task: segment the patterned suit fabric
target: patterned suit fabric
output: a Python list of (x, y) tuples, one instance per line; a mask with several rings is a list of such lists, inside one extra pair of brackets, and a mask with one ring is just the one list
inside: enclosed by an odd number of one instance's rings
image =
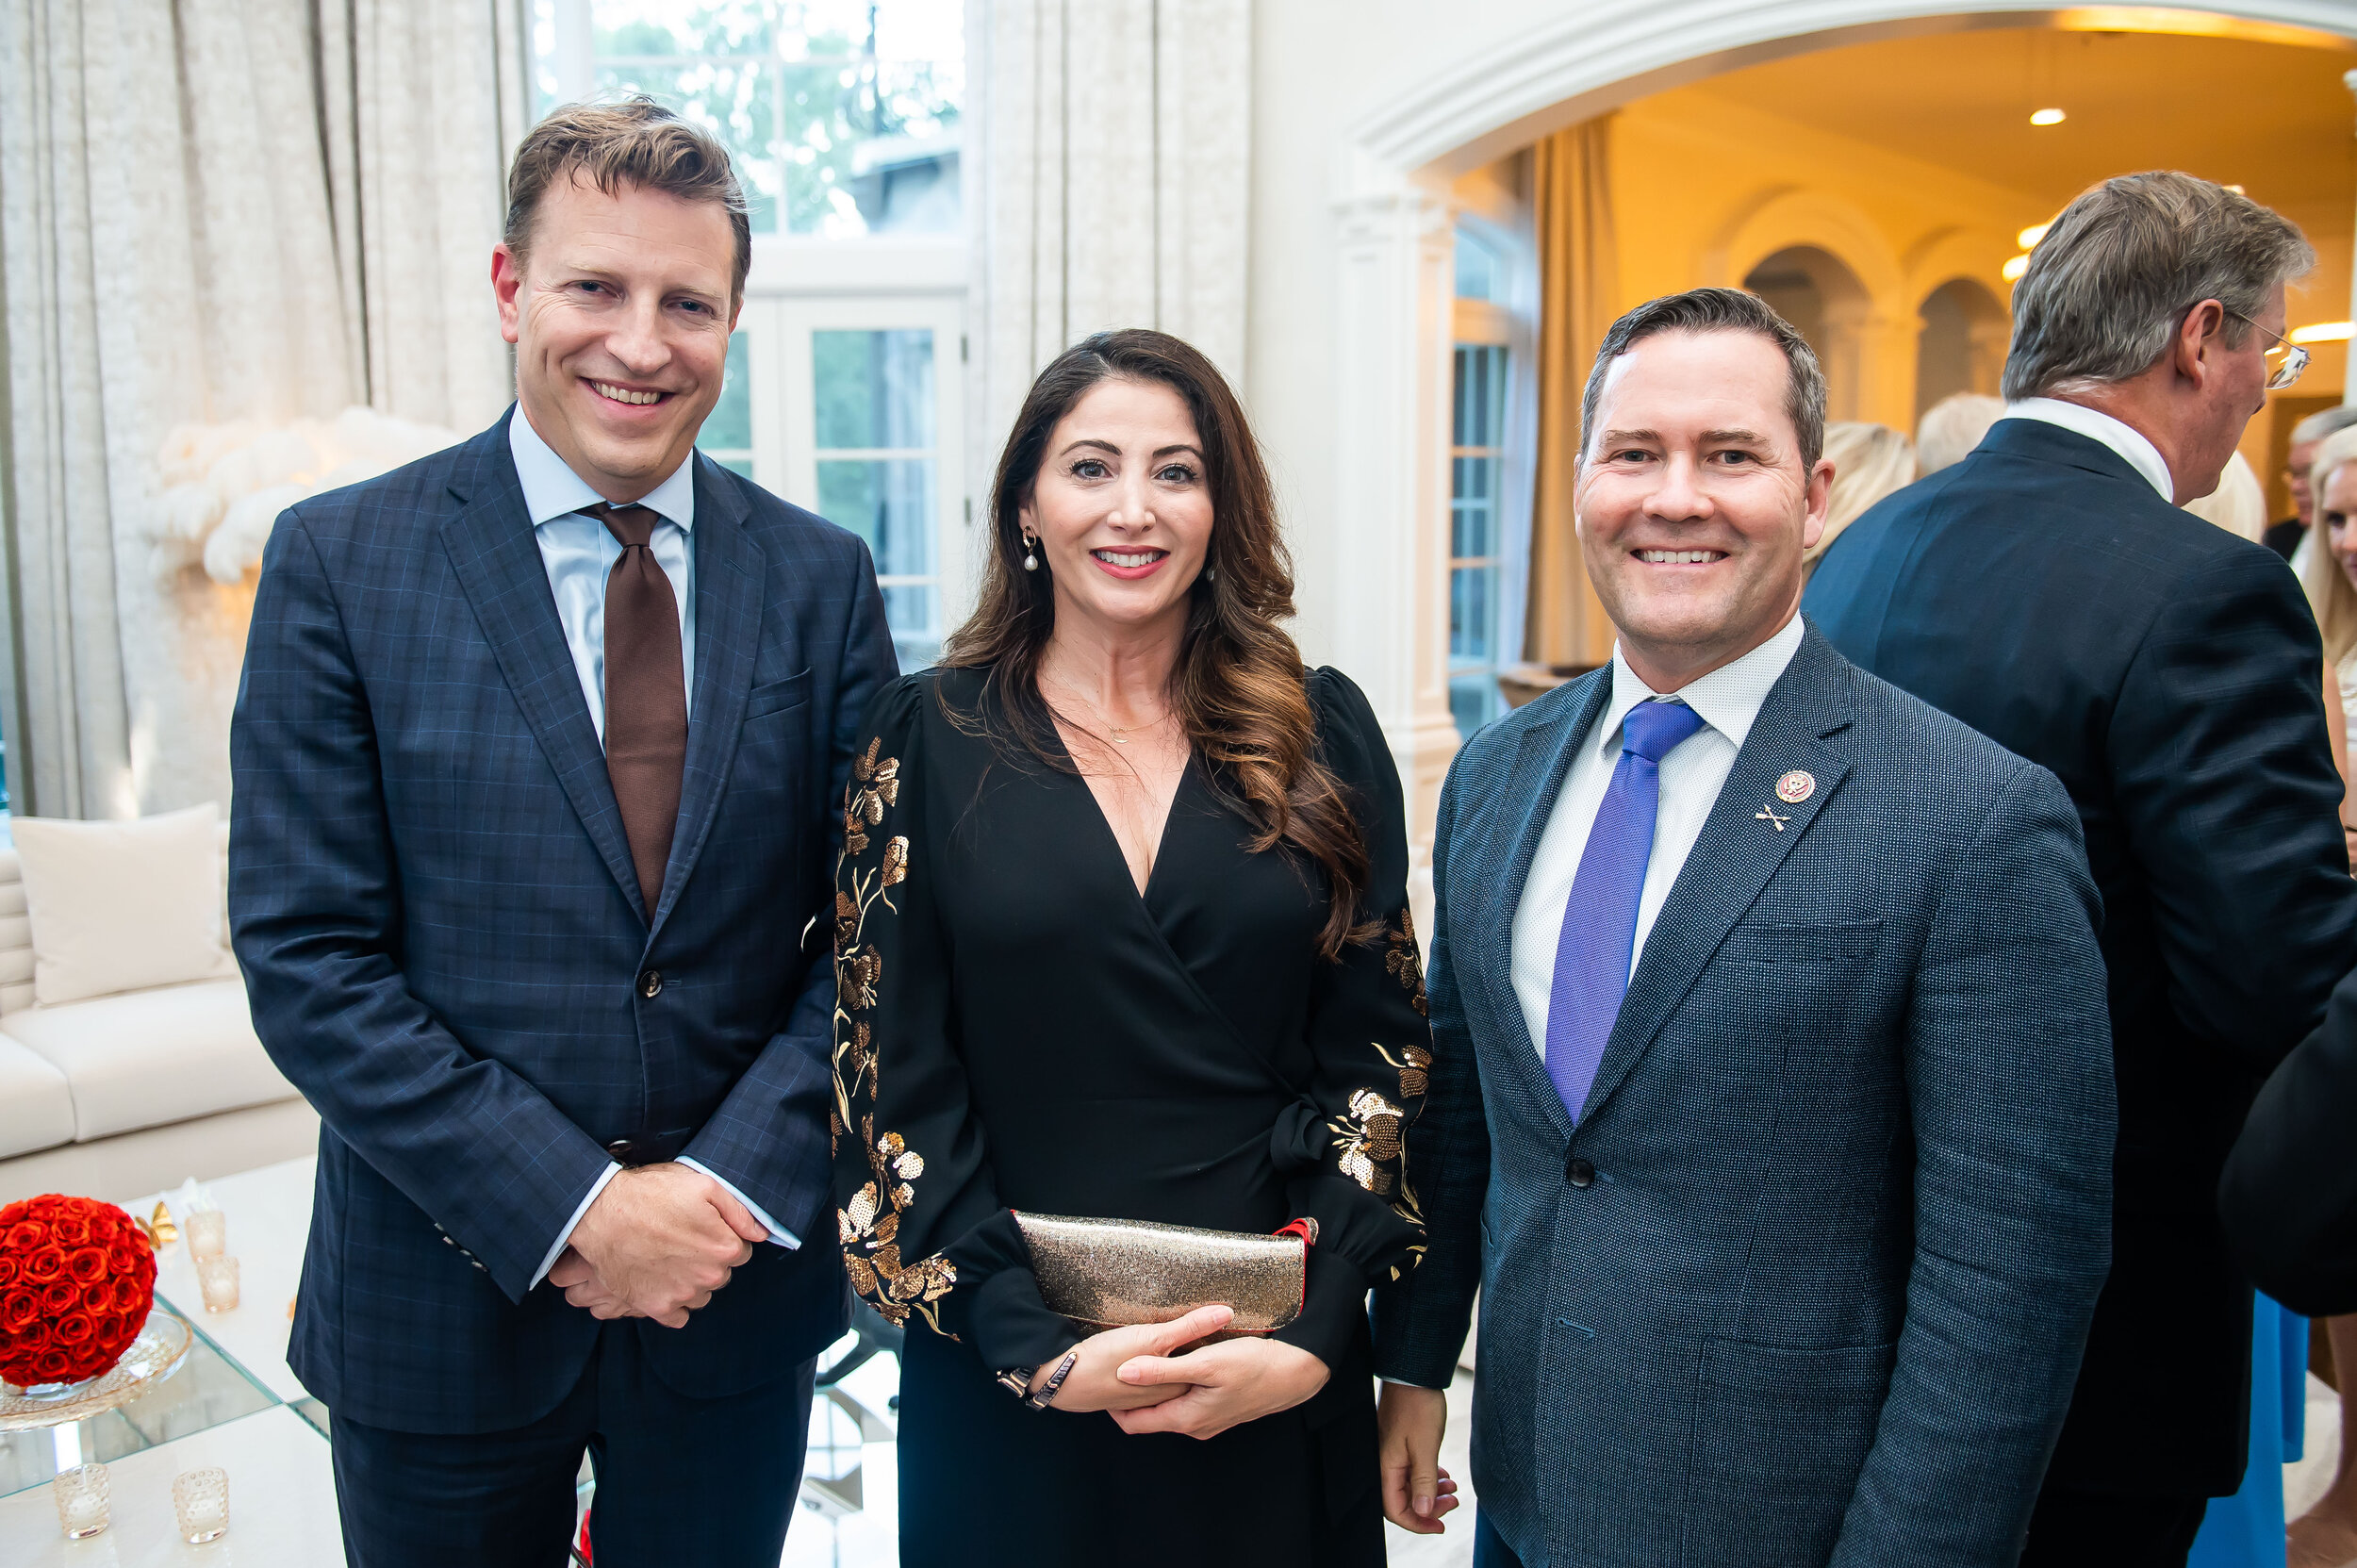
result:
[[(1473, 1455), (1479, 1504), (1504, 1542), (1529, 1565), (1987, 1565), (2013, 1560), (2053, 1440), (2106, 1260), (2112, 1112), (2095, 900), (2068, 798), (2052, 777), (1847, 664), (1812, 629), (1767, 700), (1645, 945), (1576, 1131), (1532, 1046), (1508, 974), (1508, 933), (1537, 842), (1573, 757), (1609, 699), (1609, 669), (1567, 685), (1481, 731), (1459, 754), (1442, 796), (1435, 864), (1438, 919), (1430, 990), (1436, 1057), (1426, 1108), (1409, 1141), (1432, 1235), (1424, 1267), (1376, 1295), (1377, 1371), (1414, 1384), (1446, 1383), (1479, 1285), (1482, 1315)], [(1816, 782), (1805, 801), (1780, 800), (1776, 780), (1797, 768)]]
[[(403, 1431), (466, 1432), (511, 1429), (548, 1412), (581, 1376), (600, 1326), (533, 1276), (620, 1138), (701, 1161), (799, 1236), (827, 1235), (832, 966), (803, 931), (831, 900), (834, 815), (865, 700), (896, 672), (871, 563), (862, 541), (696, 456), (696, 691), (672, 847), (654, 909), (649, 910), (520, 495), (503, 421), (473, 440), (378, 479), (302, 503), (279, 520), (264, 562), (233, 734), (232, 929), (263, 1044), (323, 1117), (317, 1201), (289, 1360), (307, 1386), (344, 1417)], [(641, 1328), (652, 1364), (682, 1395), (717, 1398), (782, 1375), (841, 1332), (848, 1302), (832, 1248), (764, 1246), (684, 1330)]]

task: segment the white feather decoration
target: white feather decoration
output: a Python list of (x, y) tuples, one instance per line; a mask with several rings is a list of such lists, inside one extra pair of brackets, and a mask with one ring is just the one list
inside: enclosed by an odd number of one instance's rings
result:
[(164, 487), (146, 532), (154, 547), (150, 560), (158, 576), (167, 578), (200, 561), (208, 576), (223, 584), (237, 584), (260, 559), (276, 519), (288, 506), (317, 494), (369, 479), (459, 442), (455, 431), (387, 416), (366, 406), (353, 406), (330, 421), (305, 419), (273, 429), (251, 421), (175, 427), (157, 454)]

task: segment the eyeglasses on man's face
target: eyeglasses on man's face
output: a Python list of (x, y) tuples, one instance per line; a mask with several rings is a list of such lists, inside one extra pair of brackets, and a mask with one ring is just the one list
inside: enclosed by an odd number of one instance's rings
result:
[(2242, 321), (2272, 340), (2264, 356), (2267, 371), (2265, 387), (2269, 390), (2286, 389), (2298, 381), (2311, 360), (2310, 352), (2304, 347), (2293, 343), (2244, 315), (2220, 305), (2225, 313)]

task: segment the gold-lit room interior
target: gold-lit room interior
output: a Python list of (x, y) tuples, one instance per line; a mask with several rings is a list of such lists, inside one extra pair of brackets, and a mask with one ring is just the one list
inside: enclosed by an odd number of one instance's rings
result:
[[(1912, 434), (1920, 412), (1953, 391), (1996, 392), (2009, 331), (2008, 297), (2029, 238), (2087, 185), (2119, 173), (2170, 167), (2234, 186), (2298, 223), (2316, 247), (2318, 264), (2287, 296), (2289, 326), (2315, 356), (2305, 375), (2250, 424), (2242, 450), (2267, 486), (2270, 517), (2289, 515), (2282, 470), (2289, 426), (2343, 397), (2357, 163), (2345, 73), (2357, 66), (2357, 47), (2342, 40), (2173, 13), (1925, 32), (1787, 55), (1648, 93), (1459, 178), (1453, 194), (1492, 232), (1529, 234), (1542, 286), (1527, 303), (1541, 342), (1555, 333), (1565, 362), (1582, 366), (1606, 322), (1639, 301), (1703, 284), (1736, 284), (1759, 291), (1806, 333), (1826, 365), (1833, 419), (1875, 421)], [(1531, 602), (1525, 657), (1584, 665), (1609, 652), (1602, 620), (1574, 602), (1550, 612), (1542, 589)], [(1548, 470), (1565, 437), (1541, 390), (1533, 581), (1544, 570)], [(1460, 306), (1460, 338), (1482, 336), (1487, 305)], [(1579, 260), (1559, 268), (1549, 254), (1568, 249)]]

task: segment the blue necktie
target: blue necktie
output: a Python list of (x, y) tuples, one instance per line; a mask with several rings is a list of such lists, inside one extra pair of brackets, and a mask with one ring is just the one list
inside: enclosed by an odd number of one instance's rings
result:
[(1545, 1066), (1575, 1125), (1578, 1121), (1624, 999), (1632, 966), (1640, 905), (1657, 817), (1660, 759), (1703, 726), (1702, 717), (1685, 704), (1650, 700), (1632, 708), (1623, 721), (1623, 749), (1578, 865), (1559, 936), (1546, 1027)]

